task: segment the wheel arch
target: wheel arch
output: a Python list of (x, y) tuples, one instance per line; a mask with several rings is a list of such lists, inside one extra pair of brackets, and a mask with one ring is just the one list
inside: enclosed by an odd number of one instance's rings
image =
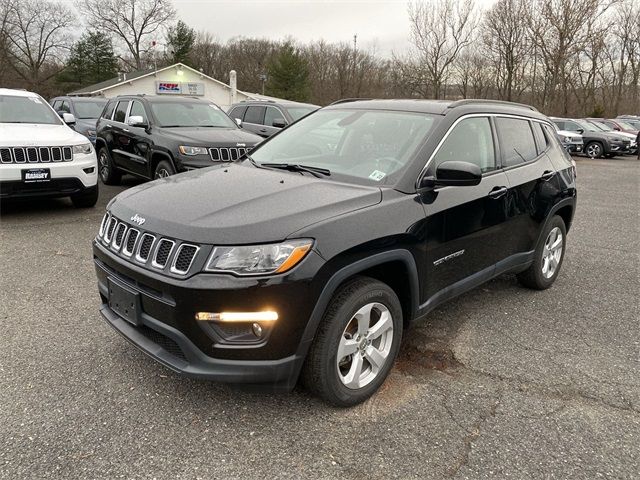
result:
[(419, 283), (417, 266), (413, 256), (407, 249), (394, 249), (369, 256), (356, 261), (345, 266), (333, 273), (323, 288), (315, 305), (303, 334), (297, 354), (304, 358), (315, 335), (324, 313), (332, 297), (341, 285), (356, 276), (370, 276), (390, 286), (399, 297), (403, 310), (403, 320), (406, 327), (416, 315), (419, 303)]
[(149, 166), (150, 166), (149, 176), (152, 180), (154, 177), (154, 173), (157, 166), (160, 161), (164, 160), (169, 161), (173, 168), (176, 173), (178, 171), (175, 163), (170, 153), (164, 151), (158, 150), (154, 150), (151, 154)]

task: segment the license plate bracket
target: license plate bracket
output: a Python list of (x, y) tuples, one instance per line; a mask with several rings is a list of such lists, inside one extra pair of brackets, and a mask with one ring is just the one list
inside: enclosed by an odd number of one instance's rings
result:
[(31, 169), (24, 169), (21, 171), (22, 177), (22, 181), (25, 183), (39, 183), (50, 182), (51, 178), (50, 168), (33, 168)]
[(108, 277), (108, 302), (111, 309), (123, 319), (135, 326), (140, 326), (141, 309), (140, 294), (126, 286)]

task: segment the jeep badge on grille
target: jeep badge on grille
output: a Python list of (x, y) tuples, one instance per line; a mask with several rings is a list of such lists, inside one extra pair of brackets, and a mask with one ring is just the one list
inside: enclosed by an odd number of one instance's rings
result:
[(130, 218), (131, 221), (136, 223), (138, 226), (142, 226), (145, 222), (147, 220), (143, 217), (142, 217), (136, 213), (135, 215)]

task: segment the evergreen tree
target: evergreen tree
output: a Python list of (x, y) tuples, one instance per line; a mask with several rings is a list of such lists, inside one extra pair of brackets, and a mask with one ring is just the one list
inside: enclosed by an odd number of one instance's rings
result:
[(114, 54), (111, 41), (106, 34), (96, 31), (88, 31), (73, 45), (65, 68), (58, 76), (58, 82), (75, 85), (79, 88), (101, 82), (117, 76), (118, 72), (118, 60)]
[(291, 43), (287, 42), (282, 47), (268, 66), (268, 79), (266, 87), (266, 93), (272, 96), (297, 101), (308, 101), (310, 92), (309, 75), (309, 65), (307, 61), (304, 57)]
[(169, 58), (171, 59), (171, 63), (176, 63), (180, 62), (189, 65), (190, 61), (190, 54), (196, 39), (196, 34), (195, 30), (186, 25), (183, 21), (179, 20), (175, 26), (169, 29), (167, 36), (167, 42), (169, 50)]

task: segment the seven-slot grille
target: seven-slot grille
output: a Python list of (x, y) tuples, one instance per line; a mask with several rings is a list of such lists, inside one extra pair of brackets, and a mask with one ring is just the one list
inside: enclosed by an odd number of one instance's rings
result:
[(209, 151), (212, 160), (225, 162), (226, 161), (233, 161), (238, 159), (244, 155), (251, 150), (251, 148), (237, 147), (219, 147), (215, 148), (210, 148)]
[(67, 162), (73, 160), (72, 147), (67, 146), (61, 147), (6, 147), (0, 148), (0, 162), (4, 164), (14, 163), (18, 164), (31, 163)]
[(171, 273), (184, 276), (188, 274), (199, 251), (199, 246), (187, 243), (181, 243), (171, 239), (157, 236), (149, 232), (141, 232), (108, 213), (102, 219), (98, 234), (103, 243), (122, 256), (150, 267), (163, 270), (168, 268)]

